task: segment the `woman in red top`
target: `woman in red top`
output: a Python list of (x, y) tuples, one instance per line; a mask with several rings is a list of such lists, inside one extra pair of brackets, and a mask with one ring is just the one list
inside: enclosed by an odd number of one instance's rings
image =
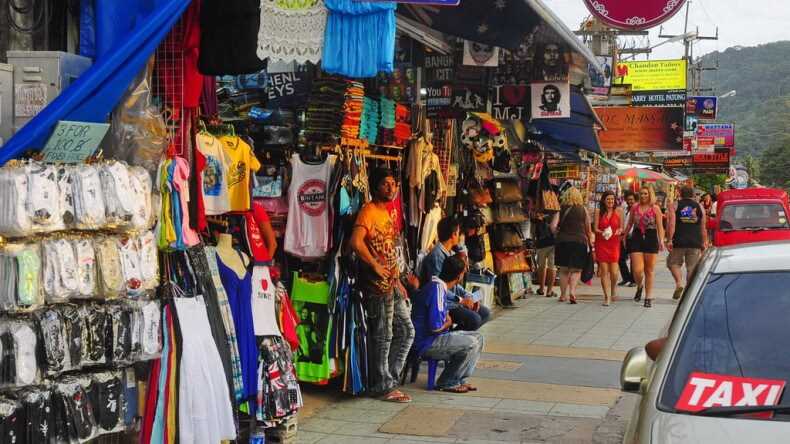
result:
[(604, 293), (604, 306), (609, 306), (612, 301), (616, 299), (617, 279), (619, 275), (620, 244), (621, 240), (623, 220), (622, 210), (617, 207), (615, 195), (612, 191), (606, 191), (602, 196), (593, 220), (595, 236), (595, 258), (598, 263), (602, 288)]

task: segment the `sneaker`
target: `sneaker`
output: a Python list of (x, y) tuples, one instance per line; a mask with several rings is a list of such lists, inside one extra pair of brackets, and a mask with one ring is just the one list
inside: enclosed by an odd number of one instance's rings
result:
[(634, 301), (639, 302), (641, 299), (643, 289), (642, 287), (638, 287), (635, 295), (633, 299)]
[(672, 297), (674, 300), (678, 300), (681, 297), (684, 290), (684, 287), (679, 287), (675, 289), (675, 290)]

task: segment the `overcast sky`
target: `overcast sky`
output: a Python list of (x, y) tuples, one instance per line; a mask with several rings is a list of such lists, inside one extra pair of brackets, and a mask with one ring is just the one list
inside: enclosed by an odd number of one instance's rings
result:
[[(689, 31), (699, 28), (701, 36), (715, 36), (717, 24), (719, 28), (719, 41), (701, 41), (695, 44), (694, 57), (718, 50), (722, 51), (735, 45), (750, 46), (782, 40), (790, 40), (790, 0), (692, 0), (689, 19)], [(558, 14), (572, 30), (576, 30), (589, 13), (582, 0), (543, 0), (543, 2)], [(655, 49), (650, 58), (656, 60), (661, 59), (680, 58), (683, 54), (683, 46), (681, 42), (667, 44)], [(672, 18), (663, 25), (665, 34), (683, 34), (685, 7)], [(650, 47), (663, 41), (658, 38), (659, 27), (650, 31)], [(639, 56), (637, 60), (643, 60), (646, 56)]]

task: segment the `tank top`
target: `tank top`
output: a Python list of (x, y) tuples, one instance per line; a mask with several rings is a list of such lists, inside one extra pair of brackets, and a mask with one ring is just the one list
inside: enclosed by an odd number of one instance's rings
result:
[(636, 203), (632, 211), (633, 211), (634, 215), (635, 225), (643, 234), (649, 230), (656, 230), (657, 228), (656, 214), (653, 206), (650, 206), (648, 210), (642, 211), (640, 204)]
[(256, 336), (280, 336), (275, 305), (276, 291), (276, 287), (272, 281), (270, 275), (269, 267), (265, 266), (254, 266), (252, 273), (252, 310), (254, 331)]
[(559, 229), (556, 238), (556, 242), (575, 242), (585, 244), (587, 243), (587, 239), (585, 223), (586, 219), (586, 211), (583, 206), (575, 205), (570, 207), (563, 206), (560, 213)]
[(329, 186), (332, 170), (335, 160), (335, 155), (330, 155), (323, 163), (314, 165), (303, 162), (298, 154), (294, 154), (291, 159), (292, 177), (288, 192), (288, 216), (286, 228), (284, 250), (289, 253), (302, 258), (312, 258), (323, 257), (330, 248), (330, 217)]
[(698, 203), (691, 199), (680, 199), (677, 203), (675, 211), (675, 232), (672, 240), (674, 247), (683, 248), (702, 248), (702, 235), (700, 225), (702, 222), (702, 209)]

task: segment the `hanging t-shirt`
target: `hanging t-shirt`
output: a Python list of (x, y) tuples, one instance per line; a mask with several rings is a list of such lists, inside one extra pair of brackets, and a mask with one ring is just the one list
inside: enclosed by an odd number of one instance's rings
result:
[(219, 139), (224, 147), (224, 151), (227, 161), (227, 180), (228, 196), (230, 207), (230, 211), (246, 211), (250, 210), (250, 179), (251, 171), (256, 171), (260, 169), (261, 165), (255, 156), (250, 146), (238, 136), (224, 136)]
[(330, 243), (329, 191), (328, 186), (336, 156), (331, 155), (321, 164), (305, 164), (297, 153), (291, 157), (292, 178), (288, 193), (289, 208), (285, 236), (285, 251), (301, 258), (316, 258), (324, 256), (329, 251)]
[(254, 331), (256, 336), (280, 336), (279, 327), (277, 321), (275, 302), (277, 289), (271, 279), (269, 267), (265, 266), (254, 266), (252, 274), (252, 310)]
[(294, 273), (292, 295), (294, 308), (301, 321), (295, 329), (300, 342), (295, 354), (295, 363), (298, 381), (326, 384), (334, 371), (334, 363), (329, 353), (329, 348), (332, 318), (327, 307), (331, 290), (327, 281), (311, 282)]
[[(366, 231), (365, 238), (365, 243), (375, 259), (383, 266), (389, 270), (393, 270), (394, 274), (398, 276), (397, 252), (396, 248), (398, 235), (390, 211), (374, 203), (365, 204), (357, 217), (354, 227), (362, 227)], [(361, 262), (360, 283), (363, 289), (379, 294), (388, 294), (393, 290), (394, 279), (381, 279), (370, 266)]]
[(202, 166), (199, 178), (199, 185), (203, 198), (206, 215), (214, 215), (223, 214), (230, 211), (227, 177), (228, 165), (222, 143), (213, 135), (206, 133), (199, 133), (196, 137), (197, 146), (204, 159), (200, 159)]

